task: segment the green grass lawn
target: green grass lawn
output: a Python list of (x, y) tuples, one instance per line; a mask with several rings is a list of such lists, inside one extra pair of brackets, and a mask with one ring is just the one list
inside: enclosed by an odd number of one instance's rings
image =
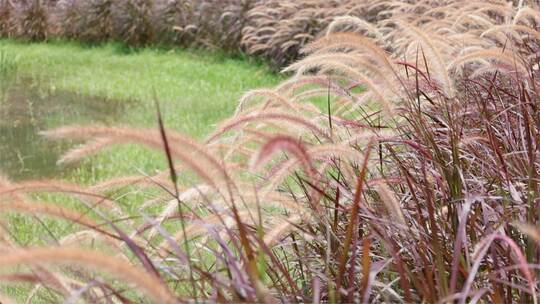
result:
[(0, 40), (0, 50), (18, 56), (18, 72), (41, 80), (42, 84), (56, 89), (76, 92), (82, 95), (88, 95), (126, 101), (142, 101), (127, 114), (126, 120), (138, 125), (155, 126), (153, 98), (155, 92), (162, 104), (165, 121), (169, 127), (183, 131), (196, 137), (206, 134), (216, 122), (230, 115), (237, 103), (238, 98), (248, 90), (259, 87), (271, 86), (279, 82), (279, 77), (271, 72), (267, 67), (246, 60), (229, 58), (219, 54), (197, 51), (143, 49), (134, 51), (127, 50), (121, 46), (113, 44), (97, 47), (91, 47), (66, 42), (30, 44), (21, 43), (10, 40)]
[[(252, 88), (273, 86), (280, 80), (279, 76), (270, 72), (266, 66), (245, 60), (229, 58), (219, 54), (197, 51), (145, 49), (132, 51), (115, 44), (96, 47), (90, 47), (74, 43), (59, 42), (30, 44), (7, 40), (0, 40), (0, 50), (9, 56), (17, 56), (17, 73), (35, 79), (38, 85), (49, 91), (66, 91), (78, 94), (83, 98), (91, 96), (124, 103), (123, 112), (113, 123), (156, 128), (155, 95), (160, 102), (166, 127), (200, 138), (212, 130), (216, 123), (232, 114), (241, 95)], [(116, 149), (104, 156), (99, 156), (92, 163), (94, 168), (88, 168), (88, 164), (71, 178), (87, 183), (105, 179), (109, 177), (149, 170), (163, 166), (162, 158), (138, 148), (129, 147)], [(52, 128), (62, 124), (78, 122), (67, 118), (57, 119), (53, 118), (45, 127)]]

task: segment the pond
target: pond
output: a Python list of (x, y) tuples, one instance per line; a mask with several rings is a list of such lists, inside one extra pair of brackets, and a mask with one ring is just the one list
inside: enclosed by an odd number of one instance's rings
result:
[(43, 138), (38, 132), (67, 124), (101, 123), (113, 124), (122, 116), (126, 103), (108, 99), (84, 96), (70, 92), (58, 91), (51, 86), (43, 85), (29, 78), (7, 77), (2, 75), (0, 82), (0, 171), (12, 180), (31, 179), (38, 179), (58, 176), (66, 173), (66, 169), (56, 164), (60, 155), (68, 150), (74, 144), (63, 141), (53, 141)]

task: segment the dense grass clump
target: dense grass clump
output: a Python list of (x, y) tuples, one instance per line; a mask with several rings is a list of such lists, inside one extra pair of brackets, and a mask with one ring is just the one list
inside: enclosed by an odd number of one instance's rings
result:
[(13, 11), (12, 5), (10, 1), (6, 0), (2, 0), (1, 2), (0, 0), (0, 35), (3, 37), (9, 37), (12, 35), (13, 31), (13, 27), (11, 15)]
[[(142, 129), (128, 126), (76, 125), (43, 132), (48, 138), (79, 140), (84, 144), (68, 152), (61, 161), (73, 162), (115, 145), (137, 144), (164, 152), (169, 168), (158, 173), (117, 178), (88, 188), (56, 181), (30, 181), (14, 184), (5, 178), (0, 181), (0, 196), (7, 198), (3, 208), (16, 212), (45, 215), (78, 224), (82, 230), (57, 240), (53, 246), (42, 248), (20, 248), (5, 234), (3, 267), (11, 269), (20, 264), (28, 267), (9, 277), (14, 281), (37, 281), (56, 297), (79, 297), (91, 302), (104, 297), (133, 303), (145, 298), (177, 303), (192, 299), (226, 302), (474, 302), (537, 302), (540, 249), (538, 192), (540, 109), (539, 77), (540, 9), (534, 3), (493, 1), (371, 1), (364, 2), (363, 9), (377, 12), (378, 18), (343, 16), (332, 21), (318, 39), (301, 48), (307, 56), (285, 69), (293, 76), (275, 88), (254, 90), (245, 94), (232, 117), (222, 121), (202, 143), (165, 127), (158, 102), (156, 106), (157, 129)], [(109, 194), (122, 188), (149, 195), (136, 217), (124, 214)], [(76, 199), (85, 211), (30, 201), (28, 193), (61, 192)], [(72, 265), (62, 271), (36, 265), (36, 261)], [(93, 275), (75, 264), (104, 271)], [(124, 284), (108, 279), (118, 275)]]
[(261, 56), (277, 66), (282, 67), (299, 57), (301, 48), (307, 43), (315, 39), (335, 18), (346, 15), (367, 16), (369, 20), (376, 19), (380, 7), (343, 0), (326, 1), (310, 0), (291, 3), (290, 1), (230, 0), (225, 1), (209, 0), (126, 0), (117, 1), (105, 0), (63, 0), (57, 1), (29, 0), (20, 2), (4, 1), (0, 3), (0, 24), (4, 24), (0, 33), (4, 37), (16, 36), (31, 40), (44, 40), (51, 35), (91, 43), (118, 41), (130, 46), (138, 47), (153, 44), (187, 47), (192, 46), (217, 49), (234, 54), (244, 52)]
[(18, 2), (13, 5), (14, 15), (9, 15), (7, 6), (4, 14), (7, 14), (3, 17), (9, 18), (12, 17), (14, 24), (14, 36), (33, 41), (41, 41), (45, 40), (49, 37), (50, 23), (50, 15), (49, 8), (45, 0), (30, 0), (26, 1), (22, 1)]
[(76, 0), (66, 0), (58, 3), (58, 9), (61, 16), (61, 34), (67, 38), (74, 39), (89, 43), (95, 43), (111, 41), (115, 33), (115, 1), (109, 0), (90, 0), (86, 1)]
[(178, 0), (172, 1), (164, 1), (158, 2), (158, 8), (156, 16), (158, 16), (157, 22), (160, 32), (159, 43), (186, 46), (201, 46), (213, 49), (219, 49), (226, 52), (235, 52), (239, 51), (239, 44), (241, 37), (241, 32), (245, 22), (247, 12), (255, 0), (240, 1), (234, 0), (222, 1), (200, 0), (190, 1)]
[(194, 46), (211, 48), (233, 53), (239, 52), (243, 26), (247, 23), (248, 12), (258, 0), (229, 0), (225, 1), (207, 0), (125, 0), (118, 1), (104, 0), (62, 0), (58, 1), (29, 0), (25, 1), (0, 1), (0, 34), (4, 37), (15, 36), (33, 41), (45, 40), (52, 35), (89, 43), (97, 43), (114, 41), (121, 42), (129, 46), (138, 47), (154, 44), (173, 46)]
[(243, 30), (242, 44), (246, 49), (248, 53), (262, 56), (279, 66), (283, 66), (297, 59), (300, 54), (300, 50), (308, 43), (312, 41), (337, 17), (348, 15), (365, 16), (371, 15), (363, 11), (369, 5), (356, 1), (335, 0), (331, 1), (310, 0), (294, 1), (273, 0), (259, 2), (249, 13), (248, 23)]
[(144, 46), (155, 41), (155, 31), (154, 24), (155, 20), (153, 15), (154, 11), (154, 1), (150, 0), (127, 0), (125, 1), (120, 1), (118, 15), (116, 19), (117, 27), (115, 31), (119, 36), (120, 41), (128, 45), (135, 46)]

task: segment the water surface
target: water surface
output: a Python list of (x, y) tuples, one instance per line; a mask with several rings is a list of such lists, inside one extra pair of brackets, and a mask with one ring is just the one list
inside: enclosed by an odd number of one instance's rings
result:
[(57, 91), (52, 87), (38, 83), (28, 78), (18, 78), (2, 76), (0, 80), (0, 171), (14, 180), (56, 177), (66, 172), (66, 169), (56, 165), (59, 156), (70, 148), (74, 144), (64, 141), (53, 141), (43, 138), (38, 132), (67, 124), (101, 123), (112, 124), (122, 117), (126, 102), (122, 102), (100, 98), (81, 95), (63, 91)]

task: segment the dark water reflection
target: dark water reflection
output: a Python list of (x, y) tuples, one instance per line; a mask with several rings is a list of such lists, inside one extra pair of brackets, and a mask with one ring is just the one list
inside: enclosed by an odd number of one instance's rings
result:
[(44, 130), (68, 124), (81, 123), (114, 123), (117, 118), (121, 117), (125, 103), (101, 98), (82, 96), (73, 93), (57, 91), (50, 88), (44, 89), (29, 79), (2, 79), (0, 81), (0, 171), (14, 180), (45, 178), (59, 175), (63, 169), (56, 165), (57, 158), (69, 148), (70, 143), (59, 141), (46, 140), (38, 133)]

